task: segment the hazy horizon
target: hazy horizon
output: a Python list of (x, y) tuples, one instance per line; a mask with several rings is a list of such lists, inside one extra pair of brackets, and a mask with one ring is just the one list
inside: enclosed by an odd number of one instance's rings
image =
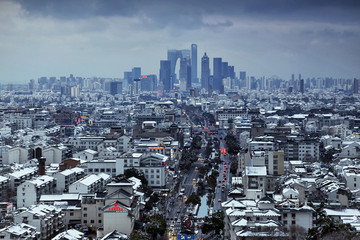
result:
[(238, 1), (234, 0), (224, 1), (203, 0), (199, 1), (147, 1), (143, 0), (127, 2), (123, 1), (77, 0), (54, 1), (28, 0), (8, 1), (0, 0), (0, 83), (26, 83), (31, 79), (36, 79), (42, 76), (65, 76), (98, 77), (123, 78), (123, 71), (130, 71), (132, 67), (142, 67), (142, 74), (159, 74), (160, 60), (167, 59), (167, 49), (190, 49), (192, 42), (198, 45), (198, 77), (200, 77), (200, 62), (205, 50), (210, 59), (210, 69), (213, 57), (220, 57), (235, 67), (236, 76), (241, 71), (246, 71), (248, 76), (278, 76), (283, 79), (290, 79), (293, 72), (297, 76), (300, 72), (304, 78), (315, 77), (353, 78), (360, 76), (360, 1), (286, 1), (272, 0), (268, 1), (252, 0)]

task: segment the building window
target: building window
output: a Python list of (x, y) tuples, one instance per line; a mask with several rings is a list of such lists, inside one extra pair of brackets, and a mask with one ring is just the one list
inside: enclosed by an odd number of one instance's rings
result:
[(91, 223), (94, 223), (94, 220), (91, 220)]
[(87, 220), (84, 220), (83, 223), (86, 224), (87, 224)]
[(87, 217), (87, 216), (86, 212), (84, 215), (83, 213), (83, 217)]
[(87, 207), (85, 207), (84, 206), (83, 211), (87, 211)]
[(70, 212), (70, 216), (74, 216), (74, 213), (72, 212)]
[(287, 225), (287, 221), (283, 221), (283, 224), (286, 225)]
[(98, 223), (102, 223), (102, 220), (98, 220)]
[(285, 218), (287, 218), (287, 213), (284, 213), (283, 216)]
[(296, 216), (296, 214), (294, 213), (292, 213), (292, 218), (295, 218)]
[(296, 221), (292, 221), (292, 225), (295, 225), (296, 223)]
[(101, 217), (101, 213), (100, 214), (99, 212), (98, 217)]

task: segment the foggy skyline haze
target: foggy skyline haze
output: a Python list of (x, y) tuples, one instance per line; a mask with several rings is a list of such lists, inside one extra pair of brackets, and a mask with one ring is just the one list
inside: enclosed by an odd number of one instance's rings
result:
[(206, 50), (211, 65), (214, 57), (219, 57), (235, 66), (236, 76), (241, 71), (247, 71), (247, 75), (259, 77), (276, 75), (284, 79), (290, 79), (292, 73), (301, 73), (303, 77), (335, 77), (352, 78), (360, 76), (360, 1), (293, 1), (277, 0), (263, 1), (257, 0), (201, 1), (123, 1), (77, 0), (54, 1), (28, 0), (10, 1), (0, 0), (0, 83), (24, 83), (42, 76), (73, 76), (123, 78), (123, 72), (128, 71), (133, 67), (141, 67), (143, 74), (159, 74), (160, 60), (167, 59), (167, 49), (190, 49), (192, 42), (198, 45), (198, 79), (200, 71), (200, 60)]

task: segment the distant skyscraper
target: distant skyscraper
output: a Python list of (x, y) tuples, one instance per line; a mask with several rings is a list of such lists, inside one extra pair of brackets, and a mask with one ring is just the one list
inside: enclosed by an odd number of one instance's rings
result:
[[(168, 58), (168, 61), (170, 61), (171, 67), (171, 77), (174, 84), (176, 79), (175, 69), (176, 63), (178, 59), (182, 60), (180, 59), (186, 58), (186, 56), (190, 56), (190, 50), (186, 49), (182, 50), (176, 50), (172, 49), (174, 50), (168, 50), (167, 54)], [(182, 70), (180, 66), (180, 71)]]
[(221, 72), (222, 78), (226, 78), (229, 77), (229, 74), (228, 70), (229, 72), (228, 66), (228, 62), (222, 62), (221, 65)]
[(187, 56), (181, 59), (180, 62), (180, 66), (179, 79), (181, 83), (179, 84), (186, 84), (186, 89), (192, 88), (191, 87), (192, 83), (191, 78), (191, 60), (189, 55), (187, 55)]
[(192, 78), (191, 80), (192, 73), (192, 69), (191, 64), (188, 63), (186, 68), (187, 70), (186, 85), (186, 89), (188, 90), (192, 88)]
[(245, 81), (246, 79), (246, 71), (240, 71), (240, 80), (241, 80)]
[(110, 94), (112, 95), (121, 94), (122, 92), (122, 82), (121, 82), (114, 81), (110, 83)]
[(168, 60), (164, 60), (160, 61), (160, 68), (159, 81), (162, 85), (165, 91), (169, 91), (173, 89), (173, 83), (171, 79), (171, 62)]
[(354, 78), (353, 88), (354, 94), (358, 94), (359, 85), (358, 87), (359, 84), (358, 82), (359, 80), (358, 79)]
[(209, 64), (209, 58), (205, 51), (204, 55), (201, 60), (201, 88), (208, 90), (209, 84), (210, 71)]
[(216, 91), (220, 91), (220, 90), (222, 83), (222, 58), (214, 58), (213, 61), (213, 90)]
[(152, 75), (143, 75), (141, 79), (141, 85), (140, 87), (141, 91), (155, 91), (157, 87), (157, 76), (154, 74), (150, 74)]
[(300, 84), (299, 89), (301, 91), (299, 92), (304, 93), (304, 79), (300, 79), (299, 86)]
[(122, 86), (126, 89), (128, 84), (132, 82), (133, 80), (132, 76), (132, 72), (128, 71), (127, 71), (125, 72), (124, 73), (124, 86)]
[(197, 77), (197, 46), (196, 44), (192, 44), (191, 47), (191, 82), (196, 83), (198, 82)]
[(231, 79), (235, 79), (235, 75), (234, 66), (228, 66), (228, 74)]
[(139, 95), (140, 94), (140, 90), (141, 78), (135, 78), (134, 81), (134, 85), (133, 90), (134, 88), (134, 93), (135, 95)]
[(138, 79), (141, 78), (141, 68), (139, 67), (134, 67), (133, 69), (132, 67), (132, 71), (131, 78), (132, 78), (130, 82), (128, 83), (132, 85), (133, 85), (134, 81), (134, 79)]

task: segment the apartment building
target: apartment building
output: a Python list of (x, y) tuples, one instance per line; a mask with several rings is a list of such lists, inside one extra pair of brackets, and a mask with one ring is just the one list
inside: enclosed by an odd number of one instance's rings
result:
[(40, 198), (41, 194), (50, 194), (55, 193), (56, 189), (56, 178), (44, 175), (38, 177), (31, 180), (28, 180), (18, 186), (17, 191), (17, 206), (18, 208), (23, 207), (29, 207), (38, 203)]

